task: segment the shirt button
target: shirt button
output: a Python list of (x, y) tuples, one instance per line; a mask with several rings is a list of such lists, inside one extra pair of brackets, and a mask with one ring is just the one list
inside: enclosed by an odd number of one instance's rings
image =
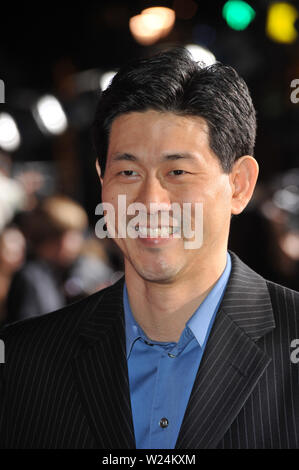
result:
[(161, 428), (165, 428), (167, 427), (169, 423), (168, 419), (164, 417), (164, 418), (161, 419), (159, 423), (159, 424)]
[(168, 353), (168, 356), (171, 358), (175, 358), (176, 356), (170, 353)]

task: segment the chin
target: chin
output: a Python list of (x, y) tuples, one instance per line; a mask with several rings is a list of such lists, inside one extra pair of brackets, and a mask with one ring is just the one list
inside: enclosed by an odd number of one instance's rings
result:
[(137, 266), (134, 264), (132, 265), (141, 278), (147, 281), (154, 282), (166, 283), (170, 283), (174, 280), (180, 269), (178, 266), (169, 266), (171, 265), (163, 266), (148, 267), (144, 266)]

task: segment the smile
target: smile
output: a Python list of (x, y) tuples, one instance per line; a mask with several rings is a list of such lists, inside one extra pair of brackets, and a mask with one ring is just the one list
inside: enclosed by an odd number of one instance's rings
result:
[(180, 227), (169, 227), (169, 226), (154, 228), (147, 227), (136, 225), (134, 230), (138, 231), (140, 236), (143, 237), (155, 238), (162, 237), (167, 237), (170, 235), (174, 235), (172, 234), (177, 233), (180, 231)]

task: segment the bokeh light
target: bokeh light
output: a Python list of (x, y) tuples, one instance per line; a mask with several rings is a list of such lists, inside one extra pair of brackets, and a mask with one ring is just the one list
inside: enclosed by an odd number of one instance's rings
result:
[(175, 13), (172, 9), (164, 7), (154, 7), (143, 10), (140, 14), (130, 18), (129, 24), (130, 30), (135, 40), (142, 45), (149, 45), (153, 44), (162, 38), (168, 35), (173, 27), (175, 22)]
[(231, 0), (227, 1), (223, 7), (222, 14), (228, 25), (233, 29), (240, 31), (246, 29), (256, 16), (254, 9), (246, 2), (237, 0)]
[(212, 52), (207, 49), (195, 44), (189, 44), (185, 46), (192, 56), (194, 60), (198, 62), (202, 62), (207, 66), (211, 65), (216, 62), (216, 58)]
[(100, 78), (100, 86), (102, 91), (104, 91), (110, 84), (113, 78), (117, 72), (115, 71), (108, 71), (104, 73), (103, 73)]
[(4, 112), (0, 114), (0, 146), (3, 150), (8, 151), (14, 151), (20, 146), (21, 140), (20, 134), (16, 122), (10, 114)]
[(298, 35), (297, 31), (295, 27), (295, 22), (298, 17), (298, 11), (293, 5), (283, 2), (275, 3), (269, 6), (266, 24), (266, 32), (269, 37), (273, 40), (277, 42), (284, 43), (293, 43), (296, 39)]
[(67, 126), (67, 119), (64, 111), (61, 105), (58, 100), (54, 96), (50, 95), (46, 95), (39, 99), (35, 108), (33, 112), (36, 119), (38, 125), (43, 132), (56, 135), (62, 133), (66, 130)]

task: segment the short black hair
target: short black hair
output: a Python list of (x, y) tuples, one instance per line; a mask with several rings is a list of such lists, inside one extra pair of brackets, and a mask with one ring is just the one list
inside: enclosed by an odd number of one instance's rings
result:
[(238, 74), (235, 69), (218, 62), (210, 66), (194, 61), (189, 52), (183, 47), (175, 47), (148, 58), (143, 58), (135, 60), (121, 68), (114, 77), (110, 85), (102, 94), (98, 103), (92, 131), (96, 153), (103, 175), (105, 170), (107, 154), (109, 134), (112, 122), (117, 116), (132, 112), (143, 112), (150, 109), (165, 112), (170, 112), (184, 116), (199, 116), (206, 120), (209, 130), (209, 145), (219, 160), (224, 172), (229, 173), (236, 159), (244, 155), (253, 155), (256, 132), (256, 114), (248, 88), (245, 82)]

